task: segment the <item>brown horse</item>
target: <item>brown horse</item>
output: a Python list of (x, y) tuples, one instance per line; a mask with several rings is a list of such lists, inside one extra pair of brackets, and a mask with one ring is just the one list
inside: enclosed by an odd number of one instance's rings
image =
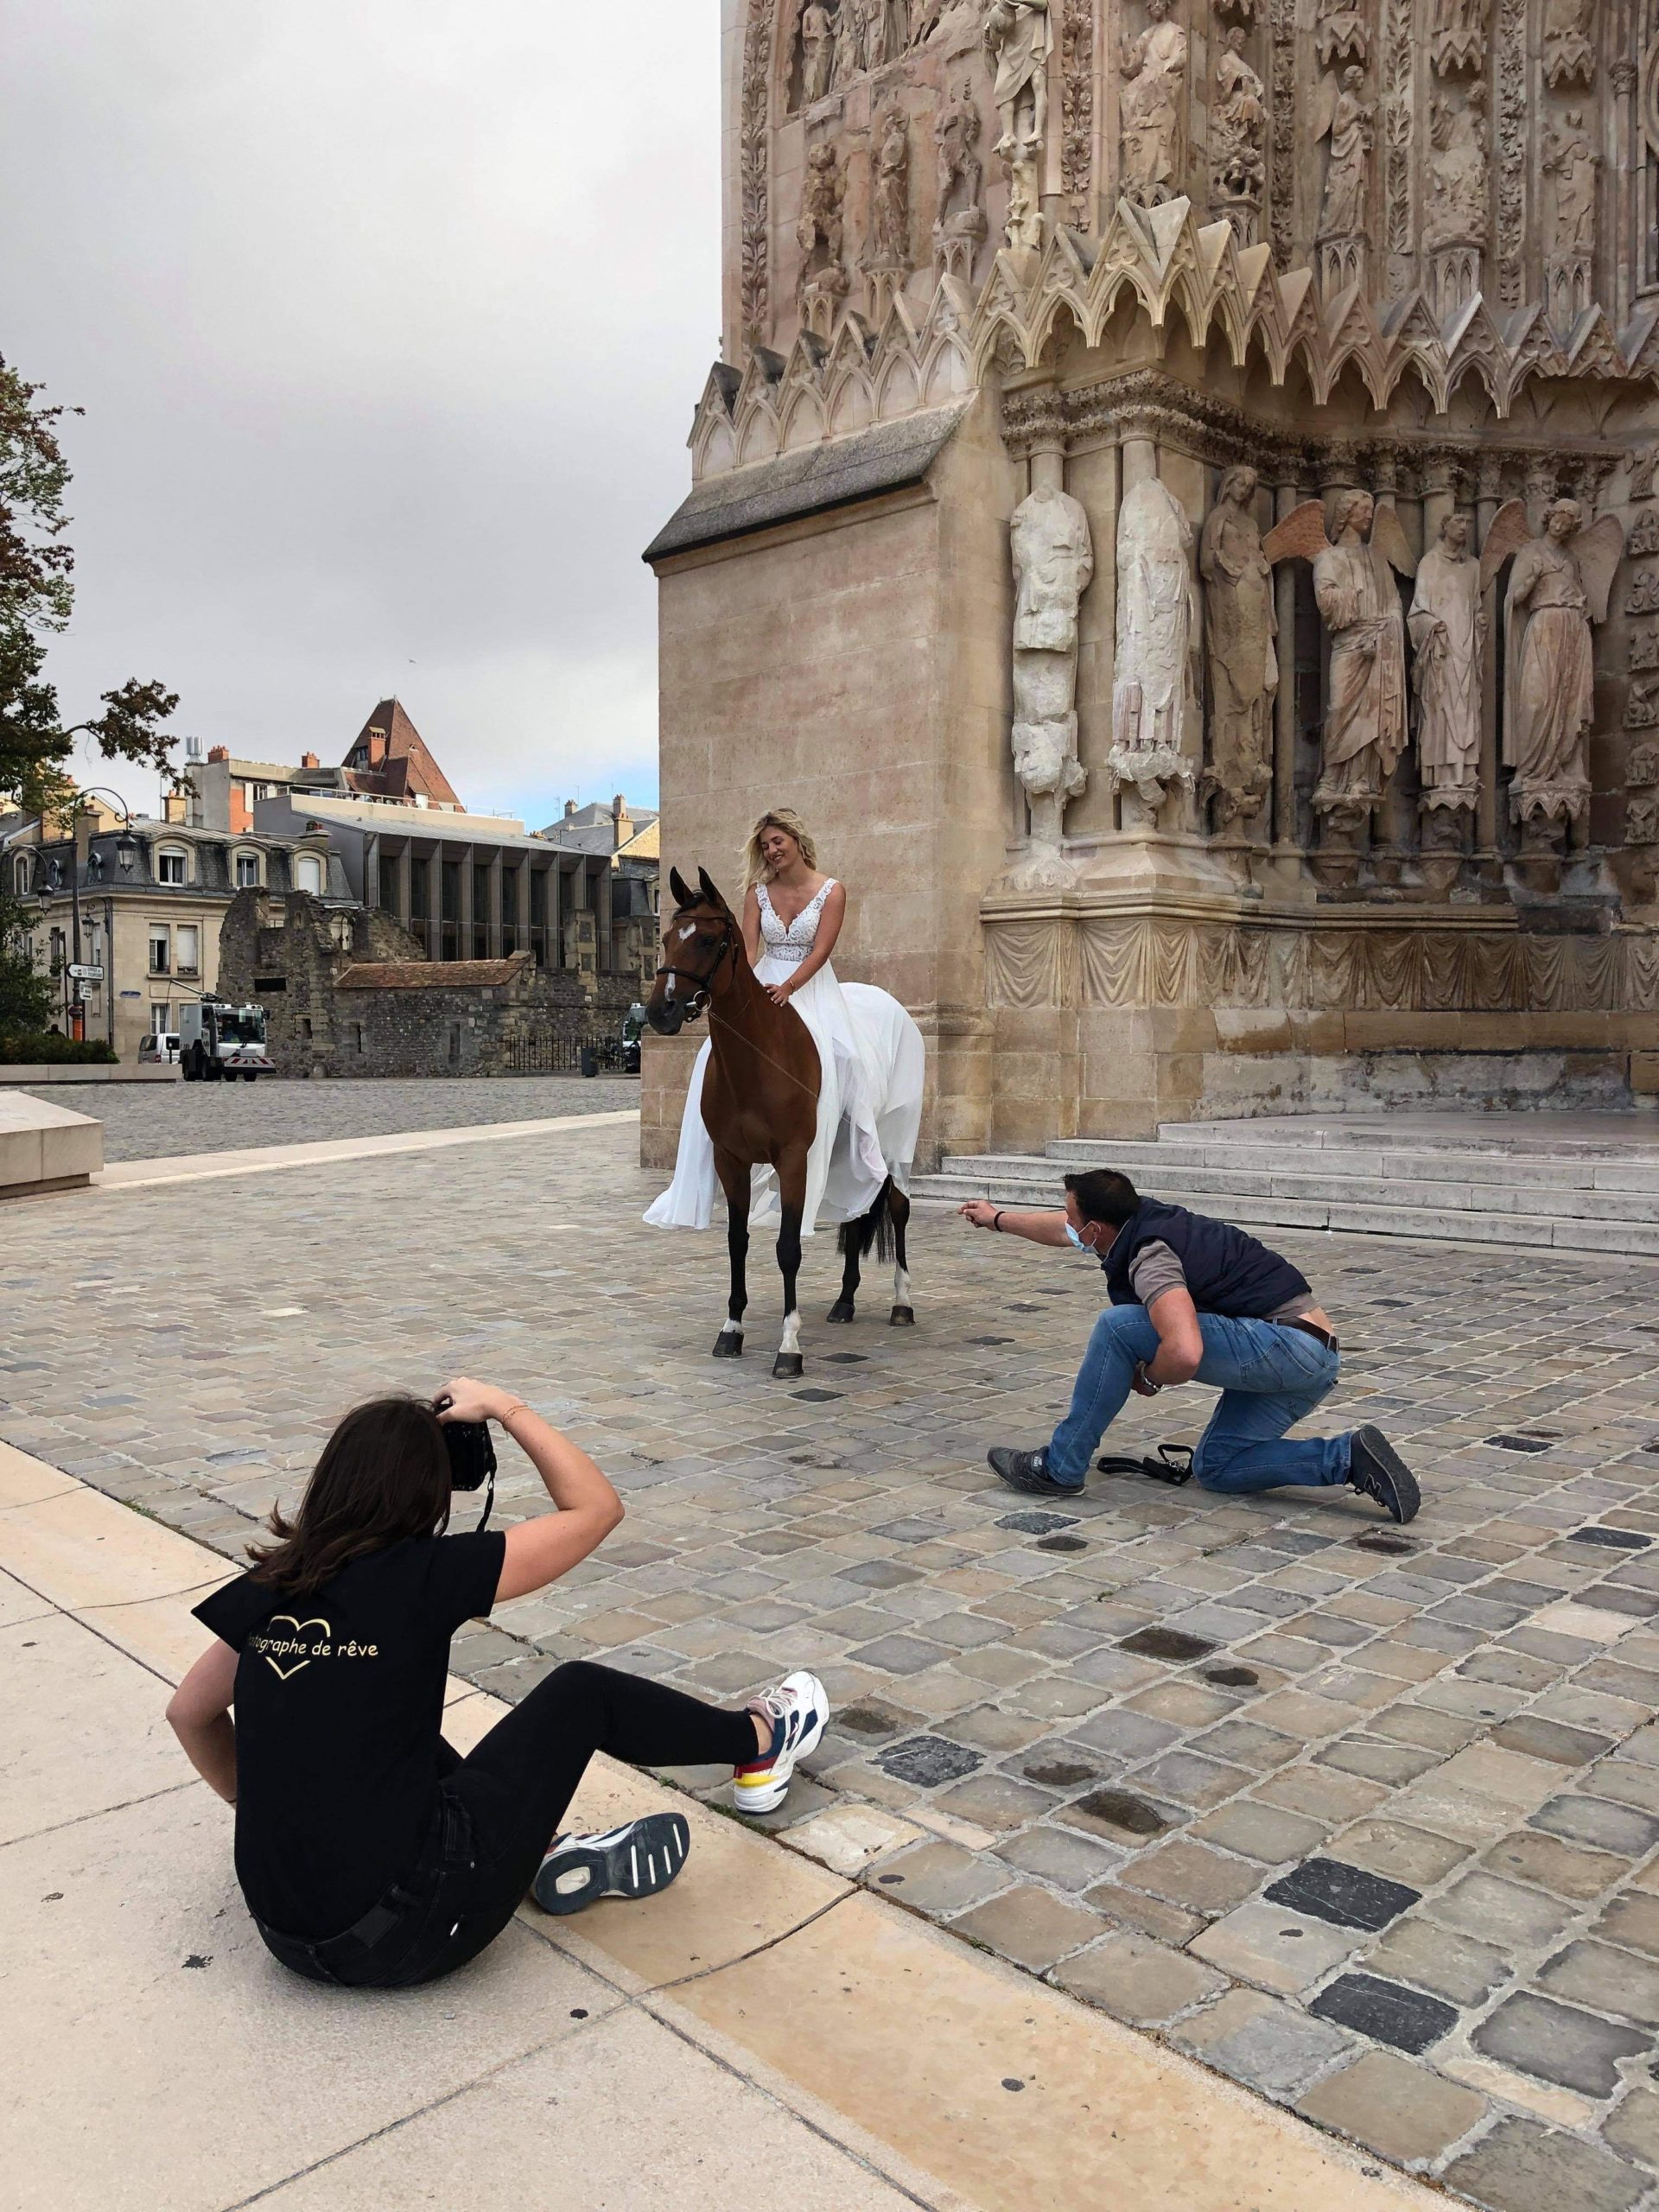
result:
[[(782, 1217), (776, 1252), (784, 1282), (785, 1324), (772, 1375), (798, 1379), (804, 1371), (798, 1295), (809, 1156), (817, 1132), (821, 1072), (817, 1045), (805, 1022), (792, 1007), (778, 1006), (753, 974), (738, 918), (703, 869), (695, 893), (675, 869), (669, 879), (676, 909), (664, 940), (664, 957), (645, 1013), (654, 1032), (670, 1037), (708, 1011), (711, 1048), (702, 1092), (702, 1116), (713, 1143), (716, 1173), (728, 1207), (729, 1314), (713, 1350), (715, 1357), (735, 1358), (743, 1350), (753, 1168), (769, 1166), (776, 1174)], [(898, 1325), (911, 1323), (904, 1246), (910, 1201), (890, 1178), (867, 1216), (842, 1228), (840, 1243), (845, 1263), (841, 1297), (829, 1318), (836, 1323), (854, 1320), (861, 1261), (875, 1244), (887, 1258), (890, 1239), (896, 1248), (900, 1300), (891, 1318)]]

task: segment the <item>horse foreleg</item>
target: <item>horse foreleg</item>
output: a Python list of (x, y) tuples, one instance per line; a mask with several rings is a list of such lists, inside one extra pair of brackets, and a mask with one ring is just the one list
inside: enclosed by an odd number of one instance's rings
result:
[(913, 1326), (914, 1314), (907, 1263), (907, 1234), (912, 1206), (907, 1195), (894, 1184), (890, 1184), (888, 1197), (895, 1252), (894, 1302), (890, 1318), (891, 1326)]
[(804, 1211), (805, 1164), (804, 1156), (798, 1166), (779, 1166), (778, 1179), (783, 1222), (776, 1247), (779, 1265), (783, 1278), (785, 1317), (783, 1334), (772, 1372), (776, 1379), (798, 1379), (804, 1374), (804, 1359), (800, 1349), (800, 1320), (798, 1287), (802, 1253), (802, 1226)]
[(840, 1248), (844, 1257), (843, 1274), (839, 1297), (826, 1317), (830, 1324), (849, 1325), (855, 1320), (856, 1300), (861, 1283), (863, 1224), (855, 1220), (845, 1223), (839, 1232)]
[(742, 1355), (744, 1338), (743, 1321), (747, 1306), (747, 1262), (750, 1237), (749, 1224), (750, 1179), (747, 1169), (733, 1162), (729, 1177), (722, 1171), (721, 1179), (727, 1195), (728, 1211), (728, 1237), (730, 1273), (728, 1317), (717, 1338), (713, 1357), (735, 1359)]

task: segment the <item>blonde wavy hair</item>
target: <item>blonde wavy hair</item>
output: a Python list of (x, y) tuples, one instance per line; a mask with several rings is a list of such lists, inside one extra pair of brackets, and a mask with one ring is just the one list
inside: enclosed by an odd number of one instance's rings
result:
[(808, 869), (818, 870), (818, 857), (815, 841), (800, 817), (791, 809), (780, 808), (768, 810), (757, 820), (745, 849), (746, 892), (772, 880), (772, 872), (766, 861), (760, 842), (767, 830), (777, 827), (796, 840)]

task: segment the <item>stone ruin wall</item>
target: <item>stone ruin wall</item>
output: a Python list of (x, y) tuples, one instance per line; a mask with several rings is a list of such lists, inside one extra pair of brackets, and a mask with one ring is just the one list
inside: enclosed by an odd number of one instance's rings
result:
[[(925, 411), (969, 403), (1012, 467), (1014, 522), (989, 472), (983, 522), (1013, 568), (1014, 640), (1002, 627), (1007, 740), (979, 906), (978, 969), (920, 1010), (977, 1045), (938, 1127), (1004, 1146), (1237, 1105), (1330, 1100), (1343, 1062), (1468, 1051), (1490, 1056), (1490, 1097), (1615, 1096), (1649, 1084), (1659, 1014), (1659, 504), (1654, 497), (1659, 350), (1659, 0), (1055, 0), (1042, 12), (1005, 0), (727, 0), (728, 187), (724, 350), (695, 413), (692, 473), (702, 486)], [(1516, 581), (1551, 570), (1550, 507), (1570, 497), (1580, 512), (1556, 529), (1585, 584), (1594, 704), (1572, 741), (1539, 748), (1517, 721), (1534, 613)], [(1391, 625), (1402, 679), (1371, 744), (1345, 760), (1344, 560)], [(1423, 646), (1440, 594), (1470, 616), (1462, 759), (1449, 767)], [(1268, 579), (1246, 606), (1216, 560), (1230, 549)], [(672, 733), (664, 728), (665, 834), (676, 838)], [(1019, 578), (1065, 570), (1042, 607)], [(959, 814), (985, 804), (967, 778), (949, 803)], [(1430, 562), (1455, 517), (1451, 571)], [(1268, 626), (1271, 682), (1250, 676)]]

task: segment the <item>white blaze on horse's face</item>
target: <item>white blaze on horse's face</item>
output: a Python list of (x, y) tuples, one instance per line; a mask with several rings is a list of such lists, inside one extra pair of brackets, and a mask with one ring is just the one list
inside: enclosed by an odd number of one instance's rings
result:
[(682, 929), (678, 934), (680, 942), (683, 944), (692, 938), (696, 933), (696, 924), (691, 924)]

